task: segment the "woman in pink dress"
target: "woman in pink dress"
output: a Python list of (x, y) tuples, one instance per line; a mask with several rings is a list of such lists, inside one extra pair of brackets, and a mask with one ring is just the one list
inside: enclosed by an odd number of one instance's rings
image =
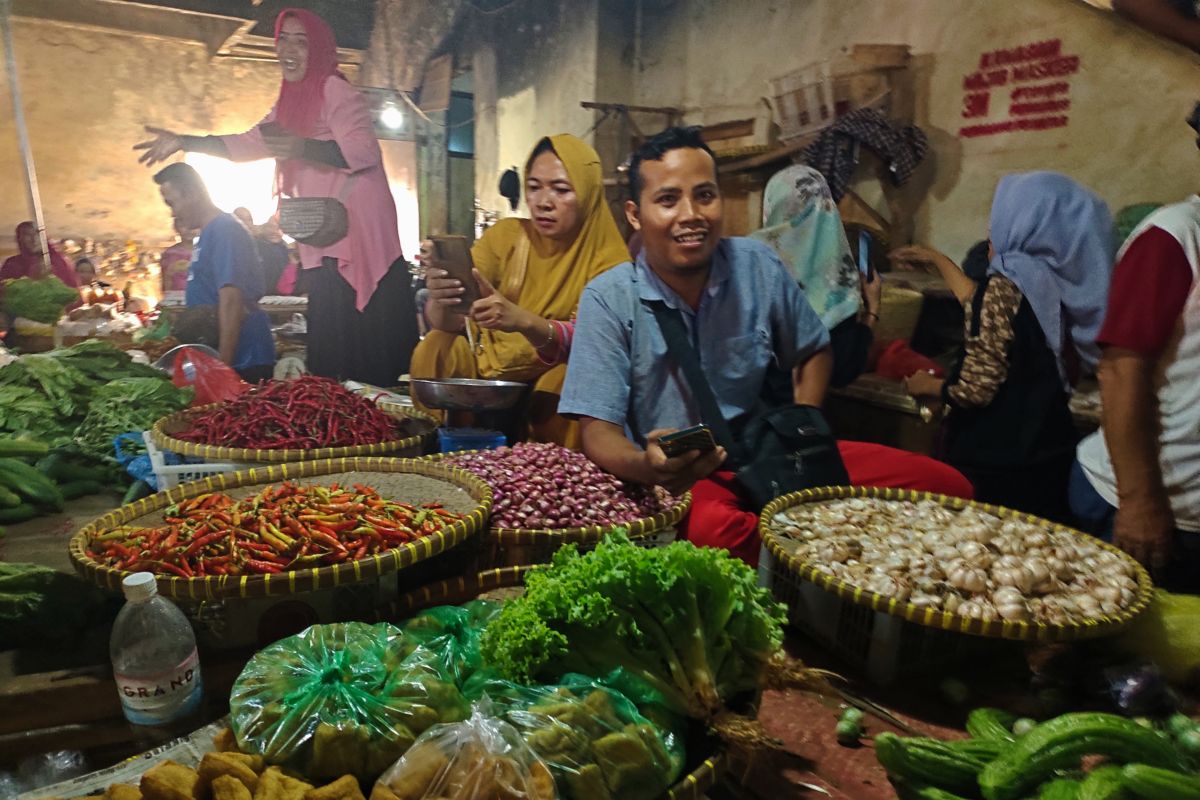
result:
[(299, 246), (302, 266), (301, 285), (309, 294), (307, 367), (315, 374), (390, 386), (406, 371), (418, 338), (415, 307), (409, 272), (401, 254), (396, 211), (367, 103), (337, 68), (337, 49), (332, 30), (319, 16), (301, 9), (284, 9), (276, 20), (276, 47), (283, 79), (277, 104), (256, 127), (242, 134), (219, 136), (188, 136), (157, 128), (146, 128), (155, 137), (134, 147), (145, 151), (140, 160), (150, 166), (182, 150), (208, 153), (240, 161), (275, 157), (280, 190), (285, 196), (337, 198), (347, 207), (349, 222), (346, 237), (326, 247)]

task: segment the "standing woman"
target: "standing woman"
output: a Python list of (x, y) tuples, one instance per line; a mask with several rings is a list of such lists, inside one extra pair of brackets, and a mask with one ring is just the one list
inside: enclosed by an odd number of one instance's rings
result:
[(973, 281), (943, 254), (918, 246), (903, 247), (891, 255), (897, 261), (933, 263), (966, 310), (964, 356), (946, 381), (921, 372), (907, 379), (907, 388), (912, 395), (940, 397), (949, 409), (945, 425), (945, 459), (969, 477), (976, 489), (976, 499), (1059, 520), (1068, 521), (1067, 482), (1078, 436), (1068, 406), (1070, 390), (1082, 371), (1095, 371), (1099, 352), (1096, 340), (1104, 314), (1113, 264), (1113, 223), (1107, 206), (1098, 196), (1064, 175), (1044, 171), (1005, 176), (997, 185), (990, 216), (991, 259), (983, 281)]
[(301, 280), (309, 296), (307, 365), (312, 374), (390, 386), (406, 371), (419, 334), (409, 273), (401, 255), (395, 204), (389, 188), (370, 114), (364, 99), (337, 68), (337, 48), (332, 29), (317, 15), (302, 9), (284, 9), (276, 21), (276, 47), (283, 79), (276, 105), (256, 127), (242, 134), (221, 136), (188, 136), (157, 128), (146, 127), (156, 137), (134, 146), (145, 151), (140, 160), (148, 165), (163, 161), (180, 150), (209, 153), (240, 162), (275, 157), (279, 190), (288, 197), (337, 198), (347, 207), (349, 228), (343, 239), (324, 247), (299, 244), (303, 272)]

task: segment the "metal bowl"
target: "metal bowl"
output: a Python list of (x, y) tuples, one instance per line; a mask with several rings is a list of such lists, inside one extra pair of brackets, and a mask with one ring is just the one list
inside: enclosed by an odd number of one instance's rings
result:
[(467, 379), (411, 379), (410, 391), (413, 398), (424, 406), (443, 410), (476, 412), (508, 409), (515, 405), (528, 387), (523, 383), (506, 381)]

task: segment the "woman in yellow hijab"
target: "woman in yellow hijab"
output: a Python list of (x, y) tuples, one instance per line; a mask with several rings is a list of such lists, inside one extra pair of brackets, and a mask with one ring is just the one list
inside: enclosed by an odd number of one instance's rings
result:
[[(506, 218), (485, 232), (471, 250), (481, 296), (464, 315), (454, 309), (465, 288), (442, 270), (430, 268), (426, 284), (431, 298), (426, 312), (432, 329), (414, 352), (410, 371), (413, 378), (481, 378), (531, 383), (533, 391), (527, 410), (528, 438), (579, 448), (577, 425), (556, 414), (575, 313), (583, 289), (594, 276), (630, 258), (604, 198), (600, 160), (593, 148), (574, 136), (562, 134), (542, 139), (531, 153), (525, 168), (525, 192), (531, 219)], [(465, 333), (469, 325), (478, 345), (473, 352)]]

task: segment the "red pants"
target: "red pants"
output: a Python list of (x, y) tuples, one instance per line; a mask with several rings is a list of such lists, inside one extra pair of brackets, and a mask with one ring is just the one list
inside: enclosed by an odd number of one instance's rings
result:
[[(681, 537), (699, 546), (721, 547), (753, 566), (757, 566), (760, 544), (757, 528), (759, 515), (749, 510), (731, 471), (720, 471), (693, 485), (691, 510), (680, 525)], [(839, 449), (853, 485), (906, 489), (931, 492), (970, 499), (973, 495), (972, 485), (961, 473), (948, 465), (925, 456), (872, 443), (838, 441)]]

